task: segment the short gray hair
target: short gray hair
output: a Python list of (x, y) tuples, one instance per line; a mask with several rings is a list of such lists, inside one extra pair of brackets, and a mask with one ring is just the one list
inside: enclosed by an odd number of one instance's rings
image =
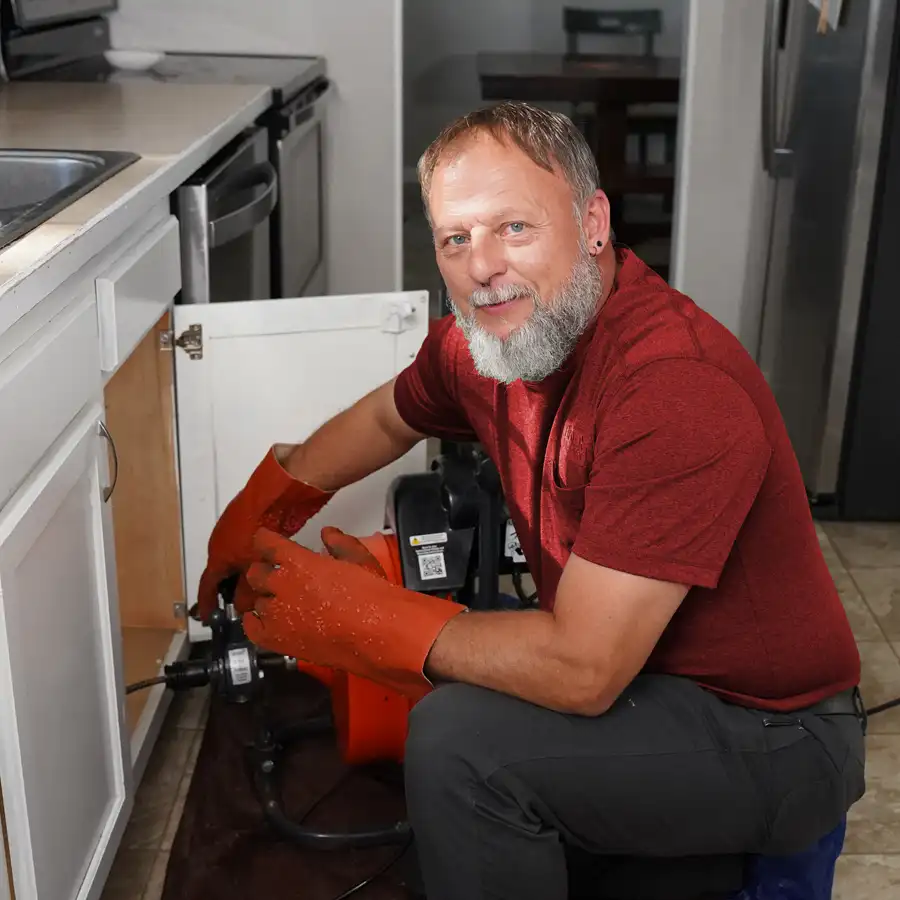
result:
[(502, 102), (467, 114), (449, 123), (421, 156), (417, 169), (423, 200), (428, 212), (428, 198), (435, 169), (454, 148), (480, 133), (487, 133), (500, 143), (512, 142), (536, 164), (551, 172), (558, 168), (572, 189), (576, 207), (581, 211), (599, 186), (599, 176), (595, 157), (583, 135), (567, 116), (522, 102)]

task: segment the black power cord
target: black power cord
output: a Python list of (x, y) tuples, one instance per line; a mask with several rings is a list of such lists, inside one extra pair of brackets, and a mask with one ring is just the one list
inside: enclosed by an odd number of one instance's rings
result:
[(378, 870), (368, 877), (334, 898), (334, 900), (344, 900), (371, 884), (384, 875), (404, 856), (411, 844), (412, 838), (410, 837), (397, 853), (393, 856), (381, 867)]
[[(373, 873), (335, 897), (332, 900), (345, 900), (362, 890), (386, 874), (402, 859), (412, 843), (412, 835), (410, 834), (398, 851)], [(309, 807), (300, 821), (300, 825), (308, 820), (312, 813), (336, 793), (338, 789), (346, 783), (352, 772), (348, 770), (322, 795)]]
[(530, 608), (534, 607), (537, 599), (537, 590), (534, 591), (529, 594), (526, 590), (524, 584), (522, 571), (517, 569), (513, 571), (512, 576), (513, 585), (522, 608)]
[(866, 710), (866, 715), (869, 716), (875, 715), (881, 712), (900, 706), (900, 698), (896, 698)]
[(156, 685), (165, 683), (169, 680), (166, 675), (161, 675), (161, 676), (150, 678), (127, 685), (125, 690), (126, 694), (130, 694), (140, 690), (146, 689)]

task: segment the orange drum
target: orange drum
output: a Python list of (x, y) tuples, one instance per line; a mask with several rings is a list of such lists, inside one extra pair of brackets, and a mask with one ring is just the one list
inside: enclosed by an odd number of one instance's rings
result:
[[(416, 701), (404, 695), (384, 687), (375, 682), (350, 673), (301, 662), (297, 668), (329, 687), (338, 744), (344, 763), (355, 765), (384, 761), (402, 762), (408, 725), (408, 714)], [(381, 566), (390, 582), (397, 585), (403, 584), (401, 563), (398, 542), (394, 535), (378, 533), (359, 539)]]

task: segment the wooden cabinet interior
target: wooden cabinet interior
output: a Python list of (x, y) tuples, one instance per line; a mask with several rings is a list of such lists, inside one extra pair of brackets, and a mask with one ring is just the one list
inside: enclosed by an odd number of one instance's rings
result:
[[(123, 664), (126, 684), (157, 676), (175, 634), (186, 629), (180, 507), (174, 429), (174, 353), (162, 347), (160, 335), (170, 329), (170, 313), (166, 313), (107, 382), (105, 389), (106, 424), (115, 447), (115, 454), (110, 451), (110, 477), (116, 479), (111, 497), (118, 593), (123, 636)], [(126, 710), (129, 729), (134, 732), (148, 693), (141, 690), (128, 696)]]

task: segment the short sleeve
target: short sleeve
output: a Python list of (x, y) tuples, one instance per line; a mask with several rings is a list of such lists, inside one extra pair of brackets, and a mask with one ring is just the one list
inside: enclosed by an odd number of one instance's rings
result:
[(628, 378), (598, 423), (590, 481), (585, 491), (584, 510), (572, 553), (600, 565), (650, 578), (709, 588), (715, 587), (738, 534), (765, 477), (772, 449), (754, 402), (731, 375), (704, 361), (679, 359), (653, 362)]
[(422, 434), (451, 441), (476, 441), (477, 437), (459, 400), (457, 392), (460, 348), (453, 317), (446, 317), (433, 324), (414, 361), (395, 380), (394, 399), (399, 414), (409, 427)]

